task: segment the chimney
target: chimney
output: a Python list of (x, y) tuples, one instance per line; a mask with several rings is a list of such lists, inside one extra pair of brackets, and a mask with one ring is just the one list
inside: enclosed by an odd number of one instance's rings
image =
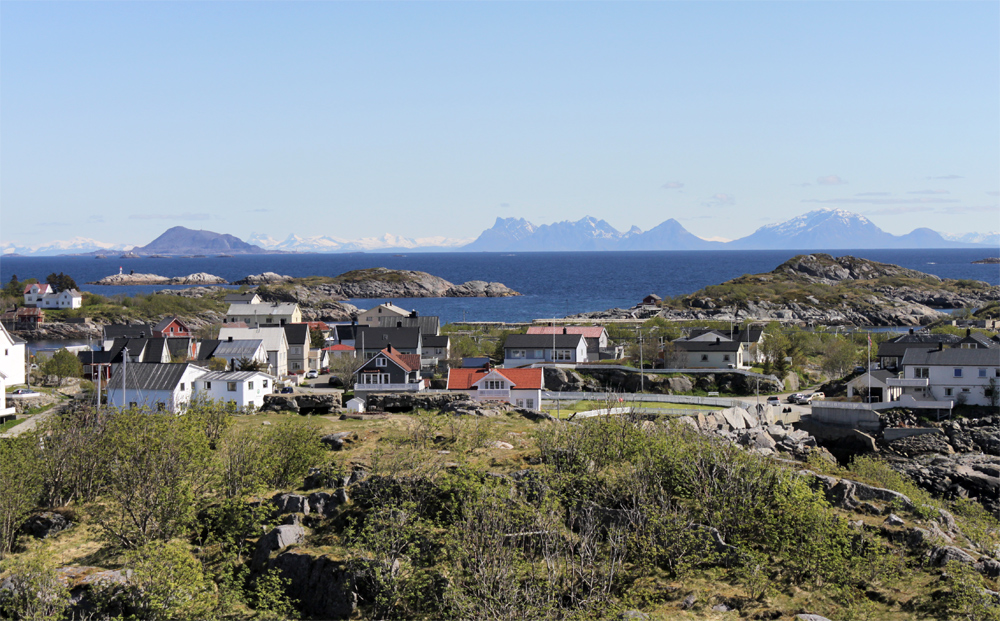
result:
[(396, 323), (396, 327), (398, 328), (402, 328), (402, 323), (401, 321), (397, 321)]
[(418, 313), (416, 309), (413, 309), (408, 317), (415, 318), (418, 316)]
[(563, 327), (563, 329), (562, 334), (564, 335), (568, 334), (568, 329), (565, 327)]
[(944, 343), (943, 342), (939, 342), (937, 345), (937, 351), (943, 351), (944, 345)]
[(909, 328), (909, 333), (910, 335), (914, 334), (914, 328), (910, 327), (912, 328)]
[(718, 344), (722, 341), (721, 340), (720, 337), (716, 337), (715, 341), (717, 345)]
[(966, 332), (966, 336), (967, 338), (971, 336), (971, 328), (967, 328)]

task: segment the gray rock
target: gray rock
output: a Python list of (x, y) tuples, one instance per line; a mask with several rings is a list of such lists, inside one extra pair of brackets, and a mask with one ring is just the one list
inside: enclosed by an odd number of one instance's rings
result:
[(682, 603), (681, 608), (685, 610), (692, 608), (697, 601), (697, 596), (694, 594), (690, 594), (684, 599)]
[(995, 560), (984, 556), (975, 566), (978, 571), (991, 578), (996, 578), (1000, 577), (1000, 561)]
[(812, 614), (799, 614), (794, 618), (798, 621), (832, 621), (827, 618), (820, 615)]
[(71, 527), (74, 524), (64, 516), (58, 513), (50, 512), (44, 512), (30, 516), (21, 527), (22, 531), (31, 536), (40, 539), (46, 538)]
[(884, 522), (885, 525), (897, 527), (905, 525), (905, 521), (898, 516), (894, 514), (890, 514)]
[(358, 436), (356, 432), (350, 431), (345, 432), (340, 432), (323, 436), (320, 440), (320, 442), (332, 450), (337, 451), (343, 450), (344, 446), (357, 440)]
[(336, 508), (346, 502), (346, 494), (342, 488), (333, 494), (325, 492), (315, 492), (309, 495), (308, 500), (308, 504), (313, 511), (325, 518), (329, 517), (335, 513)]
[(725, 604), (717, 604), (712, 607), (712, 610), (718, 612), (727, 612), (733, 609), (730, 608), (730, 607)]
[(325, 556), (316, 557), (293, 549), (279, 554), (269, 562), (269, 567), (278, 570), (283, 578), (289, 581), (286, 591), (289, 596), (299, 601), (301, 610), (308, 618), (329, 619), (345, 619), (352, 616), (357, 609), (359, 599), (354, 573), (341, 561), (337, 561)]
[(306, 497), (298, 494), (286, 493), (274, 497), (272, 501), (277, 508), (279, 514), (294, 513), (302, 513), (308, 515), (310, 512), (310, 506)]
[(957, 562), (965, 564), (974, 565), (976, 560), (973, 557), (963, 550), (954, 546), (947, 546), (933, 549), (929, 555), (932, 563), (936, 566), (943, 566), (949, 562)]
[(291, 545), (303, 542), (305, 538), (305, 531), (301, 525), (280, 525), (259, 539), (252, 560), (252, 567), (257, 571), (267, 565), (271, 553), (285, 548)]
[(620, 618), (624, 621), (647, 621), (650, 619), (649, 615), (638, 610), (627, 610), (622, 613)]

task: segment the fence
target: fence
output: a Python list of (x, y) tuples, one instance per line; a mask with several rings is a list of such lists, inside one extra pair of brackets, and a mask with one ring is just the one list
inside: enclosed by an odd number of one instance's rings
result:
[(753, 407), (751, 403), (740, 400), (718, 397), (707, 397), (676, 395), (665, 395), (637, 393), (567, 392), (542, 391), (542, 398), (549, 401), (562, 400), (590, 400), (603, 401), (612, 400), (616, 401), (620, 399), (624, 402), (650, 402), (673, 403), (725, 408), (732, 407), (740, 407), (746, 409)]

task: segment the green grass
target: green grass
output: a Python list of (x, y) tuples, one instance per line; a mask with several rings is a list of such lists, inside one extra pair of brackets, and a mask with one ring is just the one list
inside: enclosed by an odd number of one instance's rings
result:
[(3, 433), (12, 428), (18, 425), (24, 421), (24, 419), (17, 419), (0, 424), (0, 433)]

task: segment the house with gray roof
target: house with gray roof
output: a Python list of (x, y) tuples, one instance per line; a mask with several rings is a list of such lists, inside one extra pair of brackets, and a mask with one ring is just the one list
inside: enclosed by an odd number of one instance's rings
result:
[(414, 354), (418, 356), (422, 356), (423, 342), (422, 335), (419, 328), (414, 327), (408, 328), (398, 328), (394, 327), (386, 328), (359, 325), (356, 330), (355, 349), (365, 359), (369, 359), (391, 345), (392, 349), (401, 354)]
[(226, 294), (223, 301), (228, 304), (259, 304), (263, 302), (260, 296), (254, 291), (249, 291), (247, 292), (235, 292)]
[(222, 359), (226, 361), (226, 368), (231, 371), (236, 371), (244, 361), (257, 362), (261, 366), (257, 368), (268, 369), (268, 356), (262, 339), (228, 339), (219, 342), (212, 353), (211, 358)]
[(911, 328), (908, 333), (891, 339), (880, 344), (876, 355), (880, 367), (884, 369), (897, 369), (907, 350), (911, 348), (933, 348), (941, 344), (946, 348), (956, 347), (962, 337), (950, 334), (939, 334), (922, 331), (916, 331)]
[(216, 371), (207, 373), (195, 379), (195, 392), (199, 398), (207, 398), (220, 403), (231, 403), (241, 409), (247, 408), (260, 409), (264, 404), (264, 396), (271, 393), (274, 388), (274, 378), (266, 373), (254, 371), (234, 371), (222, 372)]
[(190, 402), (194, 391), (193, 382), (199, 377), (207, 373), (207, 369), (188, 363), (125, 363), (118, 366), (108, 383), (107, 390), (108, 404), (120, 408), (144, 407), (156, 411), (182, 412)]
[(420, 316), (412, 314), (405, 317), (391, 316), (378, 316), (378, 327), (386, 328), (391, 327), (415, 327), (420, 329), (422, 335), (427, 336), (436, 336), (440, 334), (440, 321), (438, 316)]
[(284, 330), (278, 329), (243, 327), (238, 328), (223, 326), (220, 330), (219, 337), (220, 341), (227, 341), (231, 338), (235, 340), (250, 340), (259, 339), (263, 341), (263, 347), (267, 353), (268, 373), (277, 377), (288, 375), (288, 343)]
[(745, 342), (730, 340), (720, 335), (716, 335), (710, 340), (698, 340), (682, 339), (671, 341), (679, 364), (683, 365), (682, 368), (740, 368), (744, 365)]
[(897, 387), (899, 396), (910, 395), (915, 399), (985, 406), (997, 404), (997, 390), (1000, 383), (1000, 348), (983, 348), (969, 349), (944, 347), (942, 342), (937, 348), (908, 348), (901, 361), (902, 374), (898, 380), (887, 380), (889, 387)]
[(509, 368), (521, 367), (539, 363), (557, 363), (570, 364), (585, 363), (589, 361), (586, 337), (580, 334), (560, 333), (562, 334), (511, 334), (507, 336), (504, 345), (504, 367)]

